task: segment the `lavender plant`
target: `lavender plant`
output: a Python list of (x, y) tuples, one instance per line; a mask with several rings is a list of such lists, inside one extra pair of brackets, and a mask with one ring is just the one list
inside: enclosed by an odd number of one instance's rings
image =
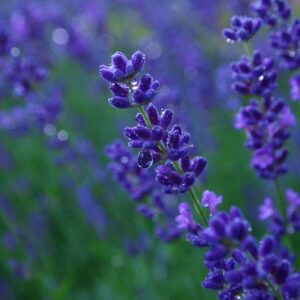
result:
[[(113, 126), (105, 126), (110, 120), (110, 108), (94, 109), (93, 102), (100, 92), (104, 94), (104, 82), (98, 85), (93, 77), (95, 64), (105, 60), (111, 49), (140, 47), (146, 53), (136, 52), (130, 60), (121, 53), (114, 54), (112, 65), (101, 68), (102, 75), (109, 81), (112, 93), (109, 103), (116, 108), (138, 110), (135, 124), (127, 125), (124, 132), (129, 148), (119, 139), (104, 149), (110, 161), (109, 167), (115, 179), (129, 195), (139, 214), (154, 222), (156, 236), (168, 243), (185, 236), (190, 243), (206, 252), (203, 260), (210, 272), (202, 284), (208, 289), (216, 291), (221, 299), (299, 299), (299, 282), (293, 246), (299, 226), (299, 194), (291, 189), (282, 190), (279, 181), (288, 170), (289, 160), (293, 154), (289, 147), (292, 141), (290, 133), (296, 121), (288, 102), (281, 100), (281, 82), (289, 77), (293, 101), (300, 99), (298, 40), (299, 23), (286, 0), (268, 0), (252, 1), (253, 16), (246, 16), (249, 0), (184, 1), (85, 0), (11, 0), (1, 4), (0, 39), (0, 129), (1, 133), (0, 156), (1, 181), (0, 214), (1, 247), (0, 252), (0, 298), (5, 300), (22, 299), (65, 299), (69, 298), (116, 299), (199, 298), (197, 286), (187, 289), (184, 279), (189, 285), (195, 283), (181, 270), (195, 267), (194, 260), (170, 267), (170, 255), (188, 260), (188, 246), (161, 245), (151, 252), (152, 269), (139, 259), (131, 260), (130, 256), (142, 253), (144, 262), (149, 248), (155, 248), (156, 240), (148, 241), (139, 218), (133, 219), (129, 205), (114, 190), (106, 188), (111, 182), (105, 171), (97, 149), (107, 143)], [(236, 96), (229, 95), (227, 63), (235, 52), (220, 46), (219, 31), (225, 16), (234, 7), (242, 16), (232, 18), (232, 28), (226, 30), (228, 42), (243, 42), (248, 53), (236, 65), (234, 87), (245, 103), (236, 117), (235, 127), (246, 132), (246, 146), (253, 150), (252, 164), (258, 175), (276, 184), (280, 197), (266, 197), (259, 209), (259, 219), (267, 222), (269, 230), (265, 238), (259, 239), (251, 212), (246, 214), (254, 228), (235, 206), (227, 212), (218, 209), (224, 198), (206, 189), (201, 198), (197, 187), (200, 178), (207, 184), (223, 184), (226, 207), (229, 200), (225, 190), (233, 180), (214, 176), (220, 171), (227, 175), (237, 173), (240, 158), (218, 155), (216, 167), (211, 168), (208, 177), (202, 176), (207, 160), (194, 154), (198, 152), (194, 144), (200, 144), (202, 153), (208, 153), (211, 149), (223, 154), (233, 153), (235, 133), (221, 136), (212, 132), (223, 123), (215, 120), (215, 113), (227, 118), (228, 108), (237, 108)], [(252, 45), (252, 38), (270, 30), (269, 47)], [(236, 185), (244, 179), (236, 178), (235, 188), (230, 184), (231, 195), (247, 186)], [(140, 74), (146, 56), (150, 75)], [(170, 288), (161, 291), (158, 286), (166, 279)], [(124, 274), (132, 278), (132, 284), (123, 283)], [(221, 140), (230, 143), (230, 150), (225, 146), (217, 147)], [(132, 242), (131, 228), (139, 238)], [(231, 202), (240, 203), (244, 198), (237, 197)], [(123, 126), (125, 117), (116, 120)], [(225, 89), (221, 98), (217, 89)], [(124, 247), (129, 257), (123, 258)], [(219, 75), (214, 83), (215, 69)]]
[[(295, 271), (293, 264), (293, 257), (280, 241), (272, 236), (266, 236), (258, 247), (258, 242), (250, 233), (251, 227), (238, 208), (232, 207), (229, 213), (221, 211), (217, 213), (217, 207), (222, 201), (222, 197), (217, 197), (213, 192), (205, 191), (201, 203), (193, 187), (195, 180), (204, 170), (206, 163), (205, 158), (201, 157), (190, 158), (191, 150), (190, 135), (182, 130), (179, 125), (173, 125), (172, 129), (168, 130), (172, 120), (173, 113), (169, 110), (163, 109), (160, 116), (156, 107), (151, 103), (157, 91), (159, 84), (149, 75), (144, 75), (137, 82), (137, 75), (141, 71), (144, 61), (144, 56), (139, 50), (132, 55), (131, 60), (119, 51), (112, 56), (112, 64), (108, 66), (100, 65), (100, 75), (110, 83), (110, 87), (114, 97), (108, 100), (109, 104), (120, 109), (137, 107), (139, 111), (136, 116), (137, 126), (124, 129), (124, 134), (129, 140), (128, 147), (140, 149), (134, 165), (148, 171), (155, 163), (156, 181), (163, 185), (163, 191), (168, 194), (188, 193), (200, 218), (200, 223), (194, 220), (189, 204), (181, 203), (179, 207), (179, 214), (176, 218), (177, 228), (187, 233), (187, 237), (194, 246), (208, 249), (205, 255), (205, 264), (210, 271), (203, 283), (204, 287), (218, 291), (218, 298), (223, 299), (296, 299), (300, 297), (300, 274)], [(279, 113), (285, 108), (283, 102), (274, 100), (267, 94), (265, 107), (273, 113), (273, 122), (281, 128), (278, 124)], [(249, 118), (253, 116), (260, 120), (259, 104), (253, 103), (253, 114), (249, 113)], [(274, 150), (279, 150), (286, 138), (278, 134), (278, 145)], [(258, 96), (268, 90), (263, 84), (261, 89), (256, 88)], [(275, 162), (279, 164), (285, 160), (286, 152), (281, 152), (281, 158)], [(203, 207), (209, 207), (210, 215), (208, 219)], [(256, 54), (257, 65), (261, 64), (261, 56)], [(120, 161), (128, 161), (128, 157), (120, 155)], [(282, 173), (276, 169), (275, 178)], [(247, 122), (247, 112), (245, 118), (240, 123)], [(288, 123), (287, 118), (283, 118), (283, 123)], [(119, 178), (127, 178), (125, 174)], [(140, 176), (137, 180), (144, 180)], [(148, 105), (145, 111), (144, 105)], [(114, 160), (117, 156), (111, 156)], [(243, 72), (247, 69), (242, 67)]]

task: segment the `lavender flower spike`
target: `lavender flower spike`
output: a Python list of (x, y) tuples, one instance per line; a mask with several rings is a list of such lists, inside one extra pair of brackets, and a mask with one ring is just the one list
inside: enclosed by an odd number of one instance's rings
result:
[[(191, 158), (191, 150), (193, 146), (190, 141), (190, 134), (184, 131), (180, 125), (176, 124), (172, 124), (173, 116), (173, 112), (169, 109), (161, 109), (160, 112), (151, 102), (155, 97), (159, 88), (159, 82), (150, 75), (146, 74), (141, 76), (139, 80), (135, 77), (142, 67), (134, 68), (134, 73), (129, 75), (124, 71), (129, 63), (125, 55), (117, 51), (112, 57), (112, 63), (111, 67), (103, 66), (100, 67), (102, 77), (110, 82), (110, 86), (113, 96), (109, 101), (110, 105), (121, 108), (137, 107), (138, 111), (136, 118), (136, 125), (132, 127), (125, 127), (124, 134), (128, 139), (128, 147), (140, 150), (137, 156), (136, 165), (142, 169), (149, 169), (155, 164), (156, 181), (163, 185), (163, 191), (167, 194), (175, 194), (188, 192), (202, 220), (203, 224), (207, 223), (205, 214), (203, 213), (193, 187), (197, 177), (201, 175), (204, 170), (207, 163), (206, 158), (198, 156)], [(144, 205), (141, 210), (148, 213), (149, 212)], [(145, 56), (138, 51), (140, 58)], [(123, 69), (122, 75), (118, 70)], [(135, 64), (133, 57), (131, 64)]]

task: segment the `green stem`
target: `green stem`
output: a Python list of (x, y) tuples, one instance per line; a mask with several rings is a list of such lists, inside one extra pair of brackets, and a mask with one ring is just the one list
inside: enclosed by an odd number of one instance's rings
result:
[[(287, 215), (286, 206), (286, 202), (280, 183), (278, 179), (274, 180), (274, 181), (278, 196), (277, 197), (277, 207), (284, 219), (285, 224), (286, 222)], [(296, 250), (295, 252), (296, 247), (294, 243), (294, 240), (292, 236), (288, 233), (287, 232), (286, 238), (285, 240), (289, 247), (291, 251), (295, 254), (296, 254)], [(296, 259), (296, 265), (297, 263), (297, 257)]]
[(278, 300), (284, 300), (283, 296), (282, 296), (281, 292), (274, 288), (273, 284), (267, 279), (266, 280), (267, 285), (276, 298)]
[(152, 125), (149, 119), (143, 106), (141, 105), (139, 105), (138, 108), (139, 112), (141, 113), (148, 127), (152, 127)]
[(247, 42), (244, 42), (243, 45), (245, 51), (248, 56), (251, 57), (252, 56), (252, 52), (251, 47)]
[[(204, 212), (200, 206), (200, 202), (195, 191), (193, 187), (191, 187), (188, 192), (189, 195), (192, 200), (195, 209), (201, 220), (202, 226), (203, 224), (206, 228), (208, 226), (208, 222)], [(152, 125), (149, 119), (143, 106), (139, 104), (138, 109), (139, 111), (143, 117), (145, 121), (147, 126), (151, 128), (153, 126)], [(177, 161), (173, 163), (178, 172), (182, 174), (184, 172), (183, 171), (179, 163)], [(160, 149), (163, 153), (167, 153), (167, 149), (164, 144), (160, 142), (158, 145)]]
[[(206, 227), (208, 227), (208, 222), (206, 217), (200, 205), (200, 202), (195, 191), (193, 187), (191, 187), (188, 192), (189, 195), (192, 200), (193, 203), (196, 211), (199, 216), (200, 216), (202, 224)], [(174, 165), (177, 170), (179, 173), (183, 173), (182, 169), (179, 163), (178, 162), (174, 162)]]
[(206, 227), (208, 227), (208, 222), (206, 216), (203, 211), (199, 203), (199, 200), (193, 187), (191, 187), (188, 193), (189, 193), (189, 195), (192, 200), (196, 211), (202, 220), (202, 224)]

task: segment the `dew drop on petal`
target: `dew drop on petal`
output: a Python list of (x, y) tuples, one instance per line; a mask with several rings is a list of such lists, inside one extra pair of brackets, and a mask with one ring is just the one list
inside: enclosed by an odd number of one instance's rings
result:
[(136, 81), (132, 81), (131, 84), (132, 90), (136, 90), (138, 87), (138, 82)]
[(151, 151), (147, 150), (143, 150), (139, 152), (137, 160), (138, 166), (142, 168), (150, 168), (152, 166), (153, 162), (153, 156)]

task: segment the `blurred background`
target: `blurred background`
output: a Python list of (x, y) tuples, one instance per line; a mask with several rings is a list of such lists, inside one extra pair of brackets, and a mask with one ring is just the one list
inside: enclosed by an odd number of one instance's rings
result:
[[(257, 208), (265, 196), (274, 194), (273, 186), (259, 180), (249, 165), (251, 152), (243, 147), (244, 135), (233, 128), (233, 120), (241, 102), (231, 90), (230, 62), (244, 54), (241, 45), (229, 45), (222, 36), (222, 28), (229, 25), (230, 17), (235, 14), (250, 15), (249, 0), (153, 0), (149, 1), (129, 0), (47, 0), (25, 1), (2, 0), (0, 6), (0, 270), (0, 300), (10, 300), (156, 299), (214, 299), (215, 295), (202, 289), (201, 282), (206, 273), (202, 258), (202, 252), (190, 246), (181, 235), (170, 231), (174, 223), (137, 213), (142, 210), (116, 181), (108, 166), (109, 160), (105, 153), (106, 146), (118, 138), (124, 141), (122, 128), (134, 125), (134, 111), (117, 111), (106, 103), (110, 93), (106, 83), (98, 77), (99, 64), (109, 64), (111, 54), (119, 50), (130, 56), (137, 48), (146, 54), (147, 59), (144, 71), (153, 75), (162, 85), (155, 104), (174, 109), (178, 121), (191, 132), (196, 151), (207, 158), (209, 163), (201, 184), (197, 188), (197, 193), (206, 188), (224, 196), (223, 209), (238, 204), (252, 222), (257, 233), (262, 235), (265, 229), (257, 224)], [(292, 169), (284, 182), (292, 187), (299, 185), (299, 160), (300, 134), (296, 129), (290, 142)], [(184, 197), (168, 199), (173, 218), (178, 203)], [(289, 97), (289, 87), (283, 75), (281, 87), (283, 96)], [(262, 48), (267, 42), (262, 38), (259, 44)], [(295, 106), (295, 112), (299, 114), (300, 108)]]

